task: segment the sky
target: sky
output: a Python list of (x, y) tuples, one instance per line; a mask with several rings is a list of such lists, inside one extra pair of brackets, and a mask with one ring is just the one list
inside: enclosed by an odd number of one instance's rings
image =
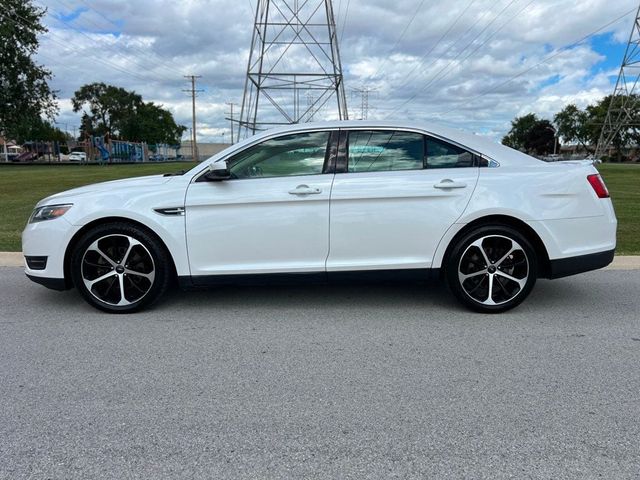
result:
[[(350, 118), (361, 117), (359, 88), (370, 88), (368, 119), (429, 120), (464, 129), (499, 140), (509, 129), (510, 121), (516, 116), (532, 112), (549, 119), (569, 102), (583, 107), (612, 92), (638, 5), (638, 0), (423, 0), (333, 0)], [(100, 81), (132, 90), (170, 110), (179, 124), (191, 126), (191, 103), (184, 75), (199, 74), (197, 106), (199, 142), (229, 142), (228, 102), (240, 103), (242, 99), (257, 0), (35, 0), (36, 5), (48, 8), (43, 21), (50, 31), (42, 36), (37, 60), (53, 72), (52, 87), (58, 91), (60, 112), (56, 120), (59, 127), (70, 132), (79, 126), (80, 113), (73, 113), (70, 98), (81, 85)], [(310, 68), (307, 56), (296, 45), (279, 68)], [(330, 102), (314, 116), (316, 120), (336, 118), (335, 102)], [(320, 0), (307, 0), (309, 6)]]

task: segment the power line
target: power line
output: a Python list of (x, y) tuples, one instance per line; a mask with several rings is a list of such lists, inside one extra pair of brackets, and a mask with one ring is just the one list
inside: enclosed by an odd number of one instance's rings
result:
[[(78, 0), (85, 6), (96, 13), (101, 17), (114, 26), (114, 27), (121, 28), (119, 25), (97, 9), (93, 7), (85, 0)], [(171, 64), (174, 64), (174, 59), (166, 56), (156, 51), (152, 52), (157, 56), (164, 59)], [(148, 51), (134, 45), (130, 47), (144, 55), (148, 55)], [(169, 70), (173, 73), (175, 73), (175, 67), (171, 66), (165, 66), (163, 63), (161, 66)], [(95, 25), (97, 25), (93, 22), (89, 22)], [(61, 0), (56, 0), (59, 2)]]
[(350, 4), (350, 0), (347, 0), (344, 17), (342, 28), (340, 36), (340, 43), (342, 42), (347, 22), (349, 9)]
[[(513, 81), (565, 52), (577, 46), (586, 40), (598, 34), (610, 26), (618, 22), (632, 13), (636, 12), (636, 8), (633, 8), (625, 13), (588, 34), (573, 42), (562, 47), (552, 54), (546, 57), (534, 65), (523, 70), (509, 78), (507, 80), (487, 89), (479, 94), (467, 100), (464, 100), (465, 106), (507, 85)], [(463, 107), (456, 107), (435, 115), (445, 115), (458, 110)]]
[(479, 32), (463, 49), (458, 52), (456, 56), (452, 59), (441, 69), (433, 76), (432, 76), (430, 81), (420, 88), (414, 94), (391, 111), (388, 115), (388, 117), (412, 101), (421, 93), (429, 87), (438, 76), (450, 66), (484, 33), (510, 6), (514, 4), (517, 0), (510, 0), (510, 2), (486, 25)]
[(423, 6), (426, 0), (422, 0), (414, 12), (413, 15), (409, 21), (392, 47), (388, 52), (386, 56), (383, 61), (373, 75), (367, 76), (370, 78), (374, 78), (381, 72), (388, 61), (390, 54), (394, 52), (397, 47), (404, 37), (419, 12)]
[[(460, 61), (460, 65), (464, 64), (471, 57), (480, 49), (485, 45), (498, 33), (518, 15), (519, 15), (536, 0), (530, 0), (526, 5), (508, 19), (494, 31), (486, 37), (484, 41), (481, 43)], [(459, 55), (453, 59), (444, 67), (426, 84), (420, 88), (416, 95), (425, 90), (435, 83), (436, 81), (440, 81), (446, 77), (453, 69), (448, 68), (458, 57)], [(469, 46), (472, 44), (475, 39), (467, 45)], [(510, 3), (503, 11), (511, 5)], [(481, 32), (476, 38), (478, 38)], [(460, 53), (464, 52), (464, 50)]]
[[(134, 77), (145, 82), (149, 82), (149, 79), (122, 68), (118, 65), (107, 60), (98, 58), (98, 57), (89, 56), (87, 57), (103, 65), (106, 65), (120, 72)], [(32, 26), (29, 21), (15, 12), (7, 10), (8, 14), (15, 16), (16, 18), (7, 18), (7, 19), (16, 23), (20, 23), (28, 27)], [(65, 42), (56, 40), (54, 37), (55, 32), (49, 31), (47, 38), (54, 43), (66, 49), (70, 44)], [(20, 22), (16, 19), (22, 20)]]
[[(462, 18), (471, 7), (477, 0), (471, 0), (450, 25), (447, 29), (431, 47), (429, 50), (424, 53), (409, 72), (405, 76), (405, 81), (398, 87), (401, 88), (408, 84), (409, 80), (415, 71), (422, 66), (422, 64), (427, 57), (436, 49)], [(443, 55), (449, 51), (476, 26), (487, 13), (485, 12), (479, 16), (472, 26), (468, 29), (443, 52)], [(428, 65), (428, 69), (435, 64), (437, 60), (437, 57)]]
[[(96, 39), (92, 37), (88, 34), (75, 26), (71, 24), (69, 20), (65, 20), (60, 13), (53, 10), (47, 13), (54, 19), (63, 23), (71, 28), (84, 37), (88, 39), (93, 43), (97, 44)], [(123, 59), (126, 61), (131, 61), (132, 59), (121, 53), (111, 49), (114, 53), (114, 55)], [(132, 63), (135, 63), (142, 67), (144, 70), (148, 70), (148, 66), (147, 68), (136, 60)], [(165, 80), (171, 81), (175, 79), (175, 78), (164, 77)], [(148, 57), (148, 52), (145, 52), (144, 55)], [(59, 3), (64, 6), (59, 0), (55, 0)], [(58, 15), (54, 16), (51, 12), (52, 12)], [(100, 47), (104, 47), (101, 44)]]

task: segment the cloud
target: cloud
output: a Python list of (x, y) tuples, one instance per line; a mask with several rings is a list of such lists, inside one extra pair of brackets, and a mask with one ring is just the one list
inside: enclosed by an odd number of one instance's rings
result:
[[(601, 68), (607, 57), (590, 42), (575, 46), (519, 77), (521, 72), (536, 65), (558, 49), (568, 45), (637, 6), (635, 0), (583, 0), (472, 0), (456, 2), (434, 2), (415, 0), (351, 0), (345, 17), (347, 0), (334, 0), (339, 36), (344, 32), (340, 46), (347, 89), (368, 86), (376, 91), (370, 95), (370, 118), (433, 119), (498, 138), (505, 133), (513, 116), (533, 111), (549, 118), (567, 103), (589, 104), (612, 91), (616, 72), (609, 67)], [(131, 89), (171, 110), (180, 124), (191, 125), (190, 98), (182, 90), (188, 87), (184, 74), (202, 74), (197, 86), (206, 90), (198, 96), (198, 117), (201, 141), (220, 141), (228, 129), (225, 101), (241, 102), (251, 38), (255, 1), (219, 0), (198, 1), (42, 0), (49, 10), (45, 20), (50, 32), (43, 36), (38, 59), (55, 73), (53, 87), (60, 91), (60, 124), (79, 126), (79, 115), (72, 112), (69, 99), (80, 85), (98, 80)], [(612, 48), (621, 56), (633, 21), (632, 14), (600, 32), (608, 36)], [(299, 46), (290, 49), (288, 61), (278, 64), (283, 68), (311, 68), (308, 52)], [(359, 115), (359, 98), (348, 92), (351, 116)], [(328, 105), (316, 114), (316, 119), (335, 118), (335, 110)], [(278, 57), (273, 49), (271, 63)]]

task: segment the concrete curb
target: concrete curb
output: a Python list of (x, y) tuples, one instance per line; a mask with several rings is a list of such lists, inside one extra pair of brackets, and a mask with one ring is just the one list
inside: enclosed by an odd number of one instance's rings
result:
[[(640, 269), (640, 256), (616, 256), (612, 264), (605, 268), (607, 269), (616, 270), (636, 270)], [(0, 267), (22, 267), (24, 264), (23, 257), (21, 252), (0, 252)]]
[(24, 261), (23, 256), (21, 252), (0, 252), (0, 267), (19, 267), (24, 266)]

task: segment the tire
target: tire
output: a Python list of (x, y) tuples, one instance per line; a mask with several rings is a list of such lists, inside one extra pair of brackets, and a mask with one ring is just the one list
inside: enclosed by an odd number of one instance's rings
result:
[(152, 305), (165, 293), (173, 276), (172, 261), (168, 252), (162, 243), (156, 236), (145, 229), (128, 223), (117, 222), (97, 226), (87, 231), (76, 244), (71, 255), (71, 274), (73, 283), (87, 302), (100, 310), (111, 313), (134, 313)]
[(535, 250), (525, 236), (514, 228), (503, 225), (486, 225), (473, 230), (463, 236), (455, 243), (445, 264), (445, 275), (447, 283), (452, 292), (461, 303), (472, 310), (483, 313), (500, 313), (516, 307), (531, 293), (537, 279), (538, 269), (538, 260)]

